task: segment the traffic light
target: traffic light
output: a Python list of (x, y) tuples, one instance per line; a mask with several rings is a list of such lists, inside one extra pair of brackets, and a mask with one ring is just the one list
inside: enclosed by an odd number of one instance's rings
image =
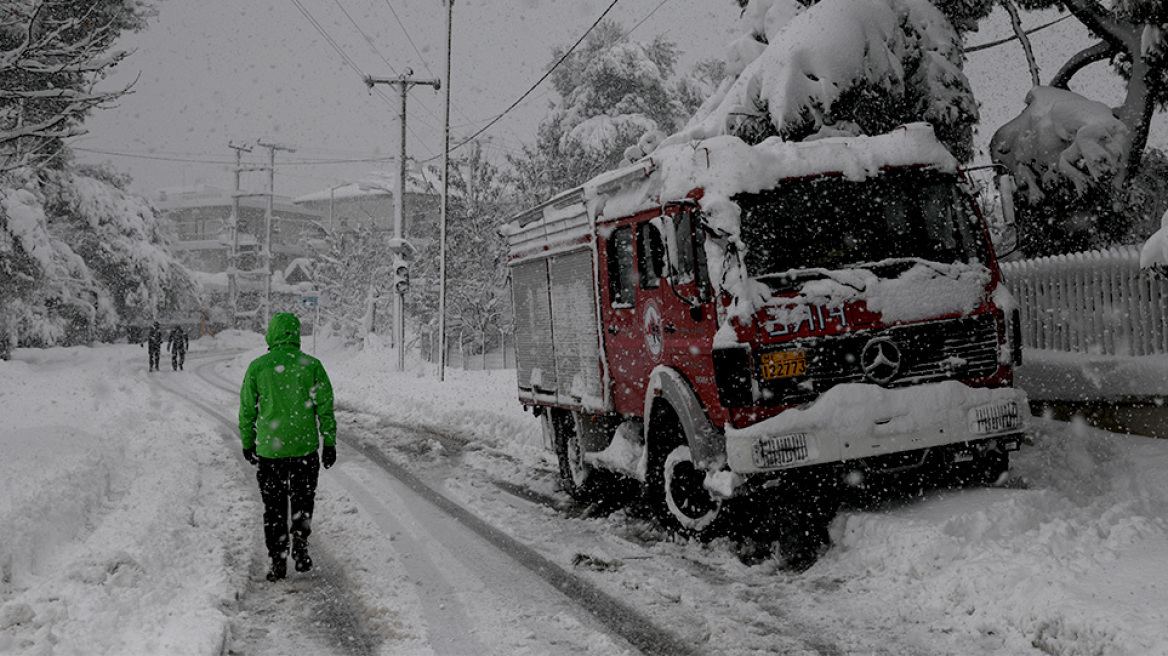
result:
[(398, 294), (406, 294), (409, 289), (409, 265), (403, 260), (396, 260), (393, 265), (394, 277), (394, 287)]

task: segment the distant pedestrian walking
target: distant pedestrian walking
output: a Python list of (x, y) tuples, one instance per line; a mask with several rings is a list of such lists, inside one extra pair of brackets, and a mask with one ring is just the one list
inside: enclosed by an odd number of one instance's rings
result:
[[(257, 468), (257, 478), (264, 506), (263, 522), (265, 542), (271, 564), (266, 579), (273, 582), (285, 577), (290, 533), (291, 552), (297, 572), (306, 572), (313, 566), (307, 550), (320, 464), (327, 469), (336, 462), (336, 427), (333, 391), (330, 381), (320, 361), (300, 351), (300, 322), (293, 314), (277, 313), (272, 318), (266, 334), (269, 352), (251, 362), (245, 374), (240, 394), (239, 425), (244, 457)], [(323, 440), (323, 453), (318, 457), (321, 436)]]
[(147, 344), (149, 356), (149, 371), (154, 371), (159, 369), (161, 346), (163, 337), (159, 322), (155, 321), (152, 325), (147, 338)]
[(167, 349), (171, 354), (172, 365), (175, 371), (182, 370), (185, 359), (185, 354), (189, 345), (189, 340), (187, 335), (180, 325), (175, 325), (171, 332), (169, 333)]

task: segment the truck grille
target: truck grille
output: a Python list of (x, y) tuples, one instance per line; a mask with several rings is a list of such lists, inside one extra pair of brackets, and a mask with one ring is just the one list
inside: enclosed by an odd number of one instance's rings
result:
[[(770, 347), (752, 357), (755, 378), (759, 383), (763, 405), (784, 405), (809, 401), (838, 384), (868, 382), (890, 387), (902, 387), (927, 382), (978, 378), (994, 374), (998, 366), (998, 335), (993, 315), (987, 314), (951, 320), (865, 331), (838, 336), (806, 339)], [(763, 381), (760, 363), (763, 352), (802, 350), (807, 360), (806, 375)], [(865, 349), (868, 349), (869, 365), (875, 358), (876, 342), (885, 342), (884, 350), (891, 355), (880, 361), (889, 364), (882, 369), (871, 367), (865, 372)]]

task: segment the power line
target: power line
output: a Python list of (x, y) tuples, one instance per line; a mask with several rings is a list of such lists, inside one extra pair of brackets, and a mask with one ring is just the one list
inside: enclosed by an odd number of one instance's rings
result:
[[(1010, 37), (991, 42), (968, 47), (963, 50), (966, 54), (995, 47), (1018, 39), (1017, 34)], [(1029, 30), (1025, 30), (1024, 34), (1028, 35), (1039, 31), (1045, 29), (1071, 17), (1069, 14)]]
[[(300, 0), (291, 0), (309, 22), (351, 69), (363, 80), (367, 76), (361, 68), (348, 56), (337, 42), (311, 14), (303, 5)], [(370, 91), (375, 93), (386, 103), (393, 107), (393, 101), (379, 89)], [(419, 141), (426, 150), (432, 152), (425, 144), (421, 137), (411, 130), (411, 134)], [(338, 7), (348, 15), (338, 2)]]
[(360, 68), (344, 51), (302, 4), (300, 0), (292, 0), (293, 3), (316, 30), (337, 53), (349, 67), (353, 69), (362, 79), (366, 75)]
[[(457, 149), (472, 141), (491, 127), (513, 110), (521, 103), (567, 59), (583, 41), (600, 23), (611, 11), (620, 0), (613, 0), (610, 4), (595, 21), (564, 54), (549, 70), (515, 101), (511, 105), (482, 128), (450, 149), (452, 151)], [(438, 157), (432, 157), (424, 162), (430, 161)]]
[[(154, 155), (139, 153), (113, 151), (80, 147), (70, 147), (74, 151), (136, 159), (140, 159), (198, 164), (233, 164), (233, 161), (218, 159), (204, 159), (189, 157)], [(289, 160), (281, 162), (281, 166), (309, 166), (383, 162), (395, 160), (394, 156), (382, 156), (380, 157), (345, 158), (332, 159), (328, 158), (307, 158), (296, 160)]]
[(184, 163), (217, 164), (233, 164), (232, 161), (220, 159), (199, 159), (127, 153), (85, 148), (81, 147), (69, 147), (74, 151), (138, 159)]
[(373, 51), (390, 69), (396, 75), (398, 74), (396, 69), (390, 61), (382, 54), (373, 41), (353, 18), (340, 2), (340, 0), (334, 0), (336, 5), (360, 34)]
[(650, 18), (665, 4), (670, 0), (661, 0), (661, 2), (643, 18), (627, 31), (626, 37), (638, 28)]
[(424, 66), (431, 76), (437, 78), (438, 76), (433, 73), (417, 45), (413, 41), (409, 31), (406, 27), (389, 0), (384, 1), (408, 41)]

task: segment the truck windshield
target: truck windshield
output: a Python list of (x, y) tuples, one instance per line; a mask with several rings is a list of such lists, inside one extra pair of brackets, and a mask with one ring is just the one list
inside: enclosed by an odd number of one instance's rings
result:
[(879, 275), (896, 275), (905, 265), (921, 259), (942, 264), (988, 262), (988, 248), (969, 199), (958, 189), (953, 176), (917, 170), (900, 170), (858, 182), (835, 176), (784, 181), (778, 189), (736, 197), (741, 210), (741, 235), (747, 247), (744, 264), (754, 278), (804, 278), (798, 272), (813, 269), (871, 268)]

